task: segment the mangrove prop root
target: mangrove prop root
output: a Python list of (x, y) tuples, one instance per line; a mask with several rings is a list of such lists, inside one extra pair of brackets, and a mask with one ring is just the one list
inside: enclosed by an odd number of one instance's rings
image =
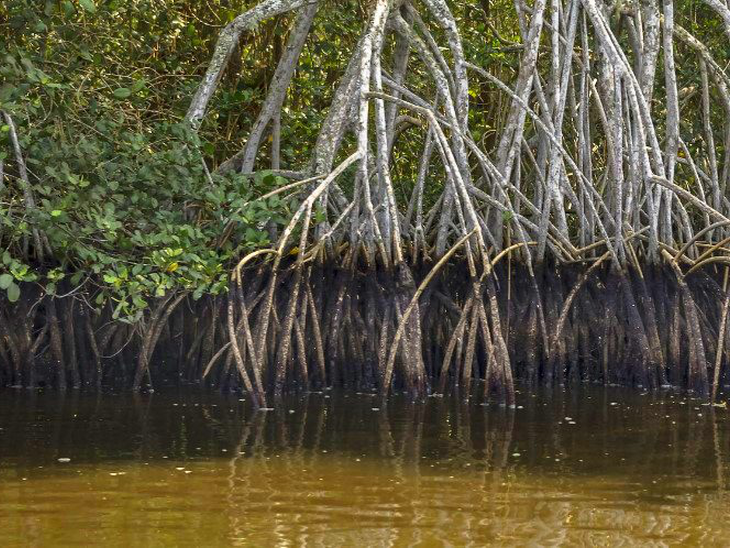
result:
[[(574, 382), (620, 383), (658, 389), (669, 383), (703, 395), (716, 394), (728, 380), (727, 303), (722, 271), (713, 276), (711, 269), (685, 277), (674, 262), (616, 271), (605, 255), (591, 264), (542, 264), (533, 281), (520, 260), (496, 264), (486, 278), (474, 278), (462, 258), (452, 258), (436, 273), (427, 267), (397, 266), (409, 272), (376, 269), (353, 263), (346, 268), (313, 263), (283, 265), (275, 289), (271, 291), (271, 273), (259, 267), (248, 270), (241, 284), (234, 282), (226, 296), (198, 300), (182, 295), (158, 300), (142, 334), (128, 326), (109, 328), (113, 310), (90, 311), (84, 301), (29, 293), (23, 301), (0, 304), (0, 379), (4, 385), (64, 387), (70, 383), (99, 388), (110, 385), (140, 389), (144, 378), (158, 386), (181, 381), (180, 364), (186, 365), (185, 381), (211, 383), (225, 390), (242, 390), (263, 406), (271, 393), (339, 386), (382, 393), (401, 392), (417, 397), (458, 387), (463, 397), (479, 397), (493, 403), (514, 404), (516, 383), (543, 384)], [(547, 333), (553, 333), (548, 346), (542, 345), (536, 307), (543, 307)], [(264, 345), (256, 340), (263, 314), (270, 316)], [(186, 366), (191, 347), (200, 363)], [(75, 335), (59, 327), (74, 322)], [(514, 277), (508, 294), (507, 275)], [(541, 299), (535, 302), (536, 285)]]

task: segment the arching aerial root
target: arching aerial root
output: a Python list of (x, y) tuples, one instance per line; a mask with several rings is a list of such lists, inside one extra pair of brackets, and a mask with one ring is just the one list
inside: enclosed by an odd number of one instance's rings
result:
[[(227, 296), (196, 301), (183, 294), (159, 300), (142, 329), (111, 321), (112, 310), (94, 311), (74, 297), (52, 299), (27, 291), (25, 300), (0, 307), (0, 384), (10, 386), (98, 387), (108, 385), (150, 389), (158, 385), (202, 382), (225, 389), (244, 390), (261, 405), (285, 391), (343, 387), (386, 394), (396, 391), (418, 397), (459, 387), (460, 394), (512, 406), (517, 383), (530, 387), (581, 382), (630, 384), (652, 389), (673, 386), (688, 388), (703, 397), (729, 383), (728, 361), (727, 312), (724, 267), (716, 271), (709, 267), (686, 276), (671, 263), (617, 271), (599, 257), (591, 266), (543, 264), (535, 268), (534, 284), (522, 263), (497, 263), (489, 275), (474, 279), (462, 259), (450, 259), (434, 274), (434, 268), (399, 266), (394, 270), (373, 269), (351, 259), (346, 267), (291, 261), (274, 274), (269, 264), (253, 261), (242, 269), (242, 284), (233, 283)], [(536, 310), (543, 310), (549, 340), (541, 338)]]

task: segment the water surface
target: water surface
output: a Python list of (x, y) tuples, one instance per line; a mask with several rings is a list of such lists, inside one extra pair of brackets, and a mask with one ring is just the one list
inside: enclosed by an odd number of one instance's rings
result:
[(288, 399), (268, 411), (256, 411), (238, 396), (213, 394), (195, 390), (144, 395), (0, 391), (0, 546), (481, 546), (485, 545), (638, 546), (727, 546), (730, 541), (730, 413), (677, 393), (647, 394), (613, 388), (584, 388), (518, 396), (518, 408), (513, 410), (445, 397), (414, 403), (395, 397), (386, 404), (371, 395), (326, 392)]

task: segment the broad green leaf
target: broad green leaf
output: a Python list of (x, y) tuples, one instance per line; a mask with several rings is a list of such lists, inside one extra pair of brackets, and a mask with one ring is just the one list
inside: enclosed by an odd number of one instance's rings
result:
[(6, 290), (13, 282), (13, 278), (14, 279), (12, 275), (5, 273), (7, 274), (0, 275), (0, 289)]
[(143, 78), (135, 81), (131, 88), (131, 92), (136, 93), (143, 89), (144, 88), (146, 84), (146, 80)]
[(113, 93), (114, 96), (118, 99), (124, 99), (129, 97), (132, 93), (132, 91), (128, 88), (117, 88)]
[(69, 17), (74, 14), (75, 10), (73, 5), (71, 1), (69, 0), (64, 0), (61, 5), (63, 9), (66, 16)]
[(7, 289), (7, 293), (8, 299), (11, 303), (18, 301), (20, 294), (20, 288), (16, 283), (11, 283)]
[(84, 10), (90, 13), (94, 13), (96, 11), (96, 7), (93, 0), (79, 0), (79, 3)]

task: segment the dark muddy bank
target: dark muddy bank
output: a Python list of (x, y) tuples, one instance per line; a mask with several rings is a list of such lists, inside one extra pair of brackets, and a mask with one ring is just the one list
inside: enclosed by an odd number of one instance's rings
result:
[(585, 382), (633, 385), (654, 389), (669, 385), (691, 389), (702, 396), (730, 381), (726, 366), (730, 341), (720, 334), (725, 300), (722, 275), (709, 269), (680, 278), (670, 266), (646, 266), (620, 275), (606, 265), (543, 265), (531, 278), (524, 266), (504, 262), (482, 281), (471, 279), (465, 264), (451, 263), (424, 287), (420, 285), (431, 267), (393, 272), (312, 266), (273, 273), (264, 266), (246, 270), (225, 297), (195, 300), (183, 294), (158, 299), (144, 321), (134, 326), (112, 320), (112, 309), (96, 311), (89, 307), (94, 295), (75, 294), (65, 298), (51, 298), (29, 286), (23, 290), (24, 299), (12, 306), (4, 300), (0, 306), (0, 386), (69, 388), (115, 386), (141, 390), (168, 384), (204, 383), (224, 389), (249, 391), (264, 405), (272, 393), (340, 386), (386, 393), (391, 389), (421, 396), (459, 385), (463, 392), (501, 403), (513, 404), (515, 381), (541, 386)]

